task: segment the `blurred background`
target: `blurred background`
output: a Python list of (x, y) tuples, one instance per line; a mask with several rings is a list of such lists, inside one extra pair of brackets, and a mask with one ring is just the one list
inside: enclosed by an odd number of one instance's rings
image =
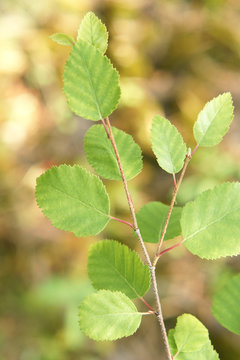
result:
[[(42, 0), (2, 0), (0, 7), (0, 209), (0, 359), (15, 360), (134, 360), (163, 359), (160, 331), (154, 318), (144, 317), (141, 327), (134, 336), (114, 342), (95, 343), (80, 333), (77, 322), (78, 304), (92, 289), (87, 277), (87, 253), (90, 244), (102, 238), (116, 239), (138, 250), (135, 237), (121, 224), (111, 222), (102, 234), (94, 238), (77, 238), (73, 235), (53, 228), (35, 204), (34, 192), (36, 178), (52, 165), (77, 163), (89, 168), (83, 150), (84, 134), (92, 122), (76, 117), (67, 107), (62, 90), (62, 73), (70, 48), (55, 44), (48, 37), (54, 32), (64, 32), (76, 37), (80, 21), (87, 11), (94, 11), (106, 25), (110, 34), (108, 55), (120, 73), (122, 94), (118, 110), (111, 116), (112, 124), (130, 133), (142, 148), (144, 156), (144, 168), (141, 174), (129, 183), (136, 210), (149, 201), (157, 200), (169, 203), (172, 190), (172, 178), (158, 167), (151, 150), (149, 135), (152, 117), (157, 113), (165, 116), (178, 127), (189, 147), (194, 147), (192, 127), (197, 115), (207, 101), (225, 91), (231, 91), (235, 106), (235, 119), (228, 134), (219, 146), (212, 148), (201, 148), (194, 155), (178, 197), (178, 204), (182, 205), (202, 191), (224, 181), (240, 181), (240, 125), (239, 121), (240, 95), (240, 2), (234, 0)], [(210, 311), (212, 294), (226, 281), (240, 270), (239, 257), (227, 258), (212, 262), (199, 259), (183, 248), (178, 248), (162, 257), (158, 269), (159, 286), (167, 328), (174, 328), (177, 316), (185, 312), (195, 315), (208, 327), (212, 341), (222, 360), (236, 360), (240, 358), (240, 339), (216, 323)], [(112, 215), (128, 219), (129, 213), (122, 186), (119, 182), (107, 181), (106, 186), (111, 198)], [(145, 296), (149, 302), (154, 303), (150, 292)], [(154, 246), (148, 246), (150, 253), (154, 253)]]

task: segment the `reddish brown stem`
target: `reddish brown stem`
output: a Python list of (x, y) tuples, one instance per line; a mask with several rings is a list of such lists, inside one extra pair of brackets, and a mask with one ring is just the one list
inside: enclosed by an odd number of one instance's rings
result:
[(172, 200), (170, 206), (170, 207), (161, 236), (157, 249), (155, 257), (153, 262), (153, 266), (156, 266), (157, 262), (159, 258), (160, 251), (164, 238), (169, 222), (172, 212), (176, 199), (178, 191), (182, 182), (185, 172), (189, 162), (191, 159), (191, 155), (186, 155), (186, 159), (181, 173), (178, 181), (174, 190)]
[(113, 220), (120, 222), (129, 226), (133, 229), (134, 229), (134, 227), (131, 223), (121, 219), (114, 217), (110, 215), (110, 218)]
[(149, 309), (149, 310), (155, 314), (156, 313), (154, 309), (147, 303), (143, 297), (139, 297), (139, 298)]
[(165, 249), (158, 254), (158, 257), (162, 256), (164, 253), (168, 252), (177, 247), (183, 244), (183, 241), (180, 242), (170, 247)]

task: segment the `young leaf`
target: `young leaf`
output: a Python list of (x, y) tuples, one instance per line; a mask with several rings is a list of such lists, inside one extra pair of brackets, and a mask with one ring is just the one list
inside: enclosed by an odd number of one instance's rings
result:
[(106, 290), (101, 290), (98, 292), (90, 295), (79, 305), (79, 323), (81, 331), (91, 338), (98, 341), (113, 340), (132, 335), (137, 330), (140, 325), (142, 315), (137, 310), (135, 306), (129, 298), (124, 294), (120, 292), (113, 292)]
[(75, 44), (75, 40), (70, 36), (66, 34), (62, 33), (56, 33), (50, 36), (51, 40), (52, 40), (57, 43), (61, 45), (72, 46)]
[(211, 190), (208, 190), (199, 195), (195, 200), (186, 204), (182, 212), (181, 224), (183, 237), (185, 240), (184, 244), (190, 252), (202, 258), (210, 259), (214, 259), (222, 257), (237, 255), (240, 251), (240, 229), (239, 225), (240, 211), (240, 183), (224, 183)]
[(98, 242), (92, 245), (89, 252), (88, 263), (88, 271), (89, 277), (95, 289), (106, 289), (114, 291), (117, 290), (122, 292), (131, 298), (141, 297), (147, 292), (150, 286), (150, 274), (148, 266), (143, 264), (136, 252), (131, 250), (125, 245), (120, 244), (119, 242), (111, 240), (103, 240), (105, 241)]
[(239, 335), (240, 335), (240, 275), (235, 276), (215, 294), (214, 299), (213, 297), (212, 313), (219, 323), (230, 331)]
[(48, 170), (37, 179), (36, 196), (38, 205), (46, 216), (51, 220), (53, 225), (60, 229), (73, 232), (77, 236), (83, 236), (94, 235), (100, 232), (105, 227), (109, 220), (109, 199), (104, 186), (100, 179), (96, 176), (89, 173), (84, 169), (76, 165), (72, 166), (62, 165), (58, 167), (53, 167)]
[[(160, 202), (149, 202), (140, 209), (137, 214), (137, 220), (140, 231), (144, 241), (151, 243), (158, 243), (162, 233), (169, 210), (169, 206), (166, 205)], [(172, 239), (177, 236), (181, 235), (181, 231), (180, 220), (181, 216), (182, 208), (178, 207), (174, 207), (172, 213), (164, 239), (165, 240)]]
[(175, 355), (173, 359), (182, 360), (219, 360), (219, 356), (218, 355), (211, 344), (210, 339), (199, 351), (187, 352), (178, 351), (175, 341), (174, 336), (175, 330), (171, 329), (168, 334), (168, 339), (171, 352), (171, 353)]
[[(121, 180), (121, 176), (114, 151), (111, 143), (106, 134), (104, 127), (101, 125), (93, 125), (88, 131), (85, 136), (84, 143), (84, 148), (88, 161), (95, 170), (101, 177), (112, 180)], [(124, 132), (113, 127), (112, 130), (119, 154), (124, 173), (127, 180), (134, 178), (142, 169), (142, 156), (140, 147), (135, 143), (131, 135), (129, 135)]]
[(113, 67), (108, 58), (100, 53), (95, 47), (83, 41), (78, 41), (72, 50), (66, 63), (63, 75), (64, 85), (64, 90), (70, 109), (75, 113), (80, 116), (90, 120), (97, 121), (110, 115), (117, 106), (120, 97), (119, 78), (117, 71)]
[(206, 104), (202, 111), (199, 113), (197, 121), (195, 122), (193, 130), (195, 139), (199, 145), (204, 146), (213, 146), (218, 144), (222, 139), (225, 134), (226, 134), (233, 119), (233, 109), (232, 98), (230, 93), (223, 93)]
[(153, 119), (151, 131), (151, 138), (153, 151), (156, 155), (159, 166), (169, 173), (173, 174), (178, 172), (182, 169), (186, 155), (187, 149), (181, 135), (175, 126), (171, 124), (168, 120), (161, 116), (157, 115)]
[(106, 50), (108, 45), (108, 33), (105, 26), (97, 16), (92, 12), (88, 12), (84, 17), (80, 25), (78, 32), (77, 41), (80, 39), (89, 43), (98, 49), (101, 53), (105, 53)]

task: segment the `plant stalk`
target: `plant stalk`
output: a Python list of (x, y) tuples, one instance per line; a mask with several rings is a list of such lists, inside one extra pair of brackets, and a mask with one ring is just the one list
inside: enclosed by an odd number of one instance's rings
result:
[(170, 207), (161, 236), (157, 249), (155, 257), (153, 261), (153, 266), (156, 266), (158, 260), (160, 256), (160, 251), (169, 222), (171, 216), (178, 192), (184, 176), (185, 174), (186, 169), (191, 159), (191, 154), (187, 154), (186, 157), (186, 159), (181, 173), (178, 181), (174, 189), (173, 194), (172, 200), (170, 206)]
[[(159, 295), (157, 287), (156, 276), (155, 271), (155, 267), (153, 267), (147, 250), (143, 241), (137, 222), (135, 211), (132, 199), (129, 191), (128, 186), (122, 166), (120, 158), (114, 137), (108, 116), (105, 120), (101, 119), (102, 122), (108, 136), (108, 137), (112, 144), (116, 157), (123, 183), (130, 210), (133, 222), (134, 230), (137, 236), (145, 256), (151, 275), (152, 282), (157, 308), (157, 313), (155, 313), (157, 317), (161, 330), (166, 350), (167, 354), (167, 359), (172, 360), (167, 334), (163, 318), (162, 312)], [(105, 121), (106, 120), (106, 124)]]

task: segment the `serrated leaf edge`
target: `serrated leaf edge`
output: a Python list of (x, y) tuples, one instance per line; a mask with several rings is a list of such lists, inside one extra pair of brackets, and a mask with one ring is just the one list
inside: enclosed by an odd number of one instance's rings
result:
[[(48, 173), (53, 169), (57, 169), (61, 167), (75, 168), (76, 167), (82, 169), (85, 173), (89, 175), (93, 178), (96, 177), (99, 181), (99, 185), (101, 182), (101, 186), (104, 191), (106, 195), (108, 200), (109, 210), (109, 214), (106, 214), (100, 211), (94, 207), (100, 214), (107, 217), (108, 219), (107, 223), (105, 225), (99, 232), (95, 233), (95, 235), (99, 234), (105, 227), (111, 219), (110, 214), (110, 201), (109, 196), (104, 185), (101, 180), (98, 176), (89, 172), (84, 168), (76, 164), (73, 165), (73, 166), (65, 164), (62, 164), (58, 166), (53, 166), (45, 171), (41, 175), (37, 177), (36, 181), (35, 192), (35, 197), (38, 208), (39, 208), (44, 216), (49, 220), (53, 227), (54, 227), (63, 231), (72, 232), (75, 236), (79, 237), (90, 236), (89, 234), (85, 235), (78, 236), (72, 231), (70, 231), (63, 226), (63, 227), (56, 226), (53, 220), (49, 219), (49, 218), (41, 207), (38, 201), (37, 192), (38, 194), (38, 183), (40, 178), (44, 175)], [(73, 198), (77, 201), (78, 199)]]
[[(139, 264), (149, 270), (148, 266), (145, 264), (144, 264), (142, 260), (139, 256), (137, 252), (131, 249), (126, 245), (122, 244), (119, 242), (115, 240), (109, 239), (103, 239), (105, 240), (101, 240), (101, 242), (94, 243), (90, 246), (88, 254), (88, 258), (89, 258), (95, 247), (99, 246), (104, 242), (113, 243), (113, 242), (117, 244), (117, 246), (128, 249), (129, 253), (134, 254), (135, 258), (136, 257), (138, 264)], [(124, 279), (129, 286), (136, 294), (136, 299), (137, 297), (139, 298), (144, 295), (139, 295), (131, 284), (130, 285), (126, 278), (124, 278), (120, 272), (116, 269), (117, 273)], [(151, 280), (150, 273), (148, 270), (148, 289), (145, 293), (149, 290)], [(96, 288), (94, 284), (94, 283), (90, 277), (89, 276), (92, 286), (97, 290), (102, 290), (104, 289)], [(129, 296), (124, 293), (128, 298)], [(116, 291), (108, 290), (114, 292)], [(122, 293), (124, 292), (120, 291), (118, 291)]]

